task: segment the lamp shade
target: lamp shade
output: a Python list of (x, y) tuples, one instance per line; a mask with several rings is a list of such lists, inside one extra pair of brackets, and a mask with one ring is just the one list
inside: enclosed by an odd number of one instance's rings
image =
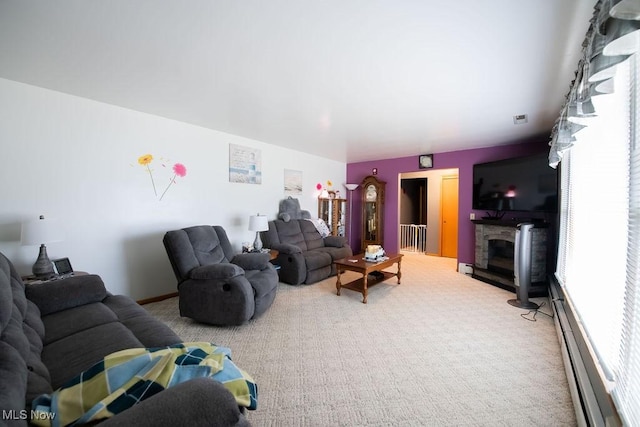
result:
[(63, 239), (62, 231), (56, 220), (50, 219), (45, 219), (44, 215), (40, 215), (39, 219), (25, 222), (22, 224), (21, 235), (21, 244), (26, 246), (31, 245), (38, 245), (55, 242), (62, 241)]
[(37, 278), (45, 280), (48, 279), (54, 275), (53, 265), (48, 256), (45, 244), (62, 240), (62, 232), (56, 221), (49, 219), (45, 220), (44, 215), (40, 215), (39, 219), (22, 223), (21, 242), (24, 246), (33, 245), (40, 245), (39, 254), (37, 259), (32, 268), (32, 272)]
[(352, 191), (356, 189), (359, 185), (360, 184), (347, 183), (343, 185), (348, 189), (346, 190)]
[(249, 223), (249, 230), (258, 232), (261, 231), (268, 231), (268, 221), (266, 216), (257, 214), (259, 215), (254, 215), (250, 216)]

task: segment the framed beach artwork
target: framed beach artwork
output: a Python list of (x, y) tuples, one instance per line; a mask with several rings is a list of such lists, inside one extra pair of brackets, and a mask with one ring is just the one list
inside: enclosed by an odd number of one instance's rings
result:
[(285, 197), (288, 196), (297, 197), (302, 194), (302, 171), (284, 169), (284, 193)]
[(261, 184), (262, 180), (261, 169), (261, 150), (249, 147), (231, 144), (229, 146), (229, 182), (256, 184)]

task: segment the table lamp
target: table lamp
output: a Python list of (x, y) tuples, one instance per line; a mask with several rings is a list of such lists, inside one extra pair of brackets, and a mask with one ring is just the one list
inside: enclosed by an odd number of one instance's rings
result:
[(54, 275), (53, 265), (47, 254), (46, 243), (58, 242), (62, 240), (62, 233), (55, 220), (45, 220), (44, 215), (40, 215), (39, 219), (22, 223), (21, 233), (21, 244), (25, 246), (32, 245), (40, 245), (39, 255), (33, 266), (32, 271), (35, 276), (40, 279), (45, 279)]
[(253, 246), (255, 251), (262, 251), (263, 245), (260, 236), (260, 231), (268, 231), (268, 221), (266, 216), (262, 216), (259, 214), (250, 216), (249, 225), (249, 231), (256, 231), (256, 237)]

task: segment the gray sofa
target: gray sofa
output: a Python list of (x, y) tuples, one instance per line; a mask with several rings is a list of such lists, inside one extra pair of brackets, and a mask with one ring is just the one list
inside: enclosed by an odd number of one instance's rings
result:
[[(93, 365), (110, 353), (128, 348), (161, 347), (181, 342), (180, 338), (164, 324), (150, 315), (134, 301), (125, 296), (112, 295), (106, 290), (100, 277), (95, 275), (77, 276), (48, 283), (25, 285), (9, 260), (0, 252), (0, 415), (0, 425), (28, 425), (32, 400), (41, 394), (50, 393)], [(219, 382), (205, 378), (198, 378), (162, 391), (100, 424), (107, 426), (143, 426), (174, 425), (179, 426), (250, 425), (238, 407), (234, 398)]]
[(278, 220), (270, 221), (268, 230), (260, 233), (264, 246), (279, 251), (277, 258), (273, 262), (280, 266), (279, 273), (280, 281), (293, 285), (306, 284), (311, 284), (327, 278), (337, 273), (334, 260), (353, 255), (351, 247), (347, 244), (346, 239), (340, 236), (334, 236), (322, 237), (312, 222), (304, 219), (291, 219), (290, 221)]

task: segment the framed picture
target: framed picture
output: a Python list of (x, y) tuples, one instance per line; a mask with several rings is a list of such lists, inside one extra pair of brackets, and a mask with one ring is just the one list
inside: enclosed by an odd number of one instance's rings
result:
[(70, 262), (69, 258), (59, 258), (61, 259), (56, 259), (52, 261), (55, 273), (58, 275), (66, 275), (72, 273), (73, 273), (73, 269), (70, 263)]
[(233, 144), (229, 144), (229, 182), (255, 184), (262, 184), (261, 161), (261, 151), (258, 149)]
[(424, 154), (419, 156), (419, 168), (422, 169), (432, 168), (433, 166), (433, 154)]
[(286, 199), (286, 196), (299, 197), (302, 193), (302, 171), (284, 169), (284, 194)]

